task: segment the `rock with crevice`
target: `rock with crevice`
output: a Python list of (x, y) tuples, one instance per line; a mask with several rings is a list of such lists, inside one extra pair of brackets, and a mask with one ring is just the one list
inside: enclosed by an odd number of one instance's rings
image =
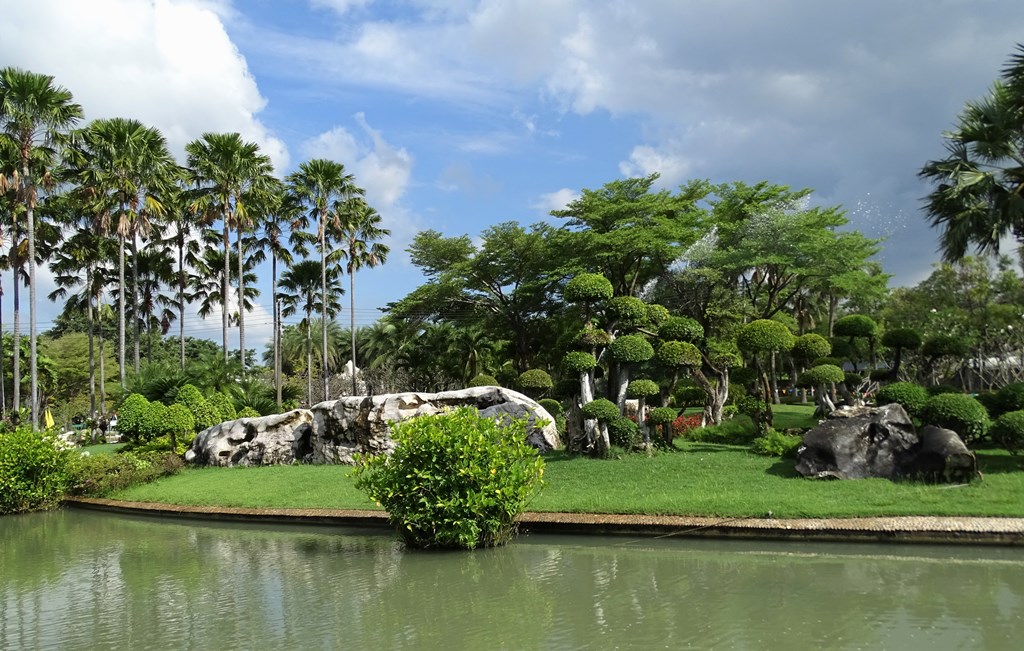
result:
[(306, 409), (297, 409), (283, 413), (260, 417), (248, 417), (220, 423), (204, 430), (197, 434), (185, 456), (186, 462), (198, 465), (223, 466), (256, 466), (294, 463), (310, 453), (308, 448), (313, 421), (313, 412)]
[(197, 465), (244, 466), (287, 464), (296, 462), (320, 464), (352, 464), (360, 453), (389, 453), (396, 447), (390, 433), (393, 424), (419, 416), (434, 414), (454, 407), (469, 406), (477, 408), (482, 416), (499, 419), (522, 418), (527, 419), (527, 443), (541, 451), (548, 451), (561, 445), (553, 417), (536, 402), (523, 394), (500, 387), (476, 387), (464, 390), (435, 393), (406, 393), (348, 397), (320, 403), (311, 408), (258, 418), (243, 418), (218, 424), (199, 433), (186, 453), (186, 461)]

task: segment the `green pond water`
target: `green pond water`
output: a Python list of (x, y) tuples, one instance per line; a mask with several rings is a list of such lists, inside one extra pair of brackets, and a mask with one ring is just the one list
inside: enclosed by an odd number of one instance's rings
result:
[(278, 527), (163, 520), (66, 510), (48, 513), (0, 517), (0, 649), (715, 649), (1020, 649), (1024, 639), (1024, 550), (1009, 548), (855, 545), (522, 535), (508, 547), (472, 552), (427, 553), (407, 551), (387, 533), (336, 528)]

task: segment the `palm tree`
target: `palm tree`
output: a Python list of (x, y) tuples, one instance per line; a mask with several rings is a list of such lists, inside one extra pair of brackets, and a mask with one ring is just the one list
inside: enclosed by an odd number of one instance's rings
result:
[[(238, 233), (238, 265), (239, 295), (244, 295), (245, 274), (242, 268), (241, 234), (251, 224), (247, 204), (265, 191), (271, 183), (272, 164), (269, 156), (261, 153), (256, 142), (244, 142), (238, 133), (204, 133), (201, 138), (186, 145), (190, 181), (197, 189), (193, 206), (194, 212), (221, 218), (224, 268), (220, 293), (222, 312), (223, 357), (228, 360), (228, 306), (230, 278), (229, 262), (230, 230), (234, 226)], [(244, 309), (239, 310), (240, 355), (243, 375), (245, 371)]]
[(10, 67), (0, 70), (0, 130), (5, 138), (17, 144), (20, 165), (18, 171), (19, 200), (25, 207), (28, 247), (30, 330), (30, 362), (32, 419), (33, 429), (38, 429), (39, 411), (37, 351), (35, 209), (37, 202), (37, 182), (47, 183), (47, 171), (32, 168), (33, 150), (49, 150), (83, 115), (82, 107), (72, 101), (72, 94), (66, 89), (53, 83), (53, 77)]
[(176, 303), (174, 299), (163, 292), (164, 287), (170, 286), (175, 279), (173, 262), (167, 251), (157, 246), (150, 245), (133, 255), (131, 262), (133, 277), (137, 277), (136, 302), (133, 309), (133, 321), (136, 331), (143, 327), (146, 331), (147, 349), (147, 361), (153, 363), (153, 354), (152, 347), (155, 327), (159, 327), (161, 336), (166, 334), (177, 315), (173, 309)]
[(352, 356), (352, 395), (357, 395), (356, 368), (356, 340), (354, 286), (354, 273), (364, 267), (373, 268), (386, 262), (390, 250), (388, 246), (376, 241), (391, 234), (390, 230), (380, 227), (381, 216), (360, 197), (346, 202), (334, 211), (338, 216), (335, 224), (341, 247), (338, 251), (340, 257), (346, 260), (346, 269), (349, 279), (351, 348)]
[[(340, 279), (340, 270), (337, 266), (328, 268), (311, 260), (303, 260), (291, 266), (282, 276), (280, 283), (282, 307), (282, 316), (289, 316), (301, 310), (305, 315), (300, 325), (304, 328), (306, 337), (307, 369), (307, 399), (312, 400), (312, 352), (311, 339), (312, 313), (318, 310), (329, 319), (340, 310), (340, 303), (336, 298), (344, 293)], [(317, 293), (321, 288), (322, 272), (325, 268), (330, 293)], [(327, 347), (325, 343), (322, 353), (323, 364), (322, 373), (327, 376)], [(328, 324), (322, 323), (321, 331), (326, 332)], [(325, 385), (324, 400), (329, 399)], [(328, 303), (322, 303), (323, 297), (328, 297)], [(327, 341), (325, 336), (322, 341)]]
[(269, 252), (271, 260), (272, 282), (273, 356), (272, 360), (277, 407), (281, 409), (283, 396), (281, 362), (281, 304), (278, 288), (278, 261), (289, 266), (293, 260), (292, 252), (289, 246), (299, 244), (295, 238), (302, 228), (308, 227), (308, 219), (301, 209), (301, 205), (293, 195), (285, 193), (281, 187), (279, 192), (272, 193), (269, 197), (271, 203), (263, 213), (258, 226), (258, 233), (252, 237), (254, 241), (250, 248), (259, 252), (253, 256), (262, 262), (263, 252)]
[[(289, 189), (300, 201), (309, 205), (311, 217), (317, 220), (317, 240), (319, 247), (321, 271), (321, 305), (324, 311), (329, 304), (327, 293), (328, 275), (327, 247), (329, 236), (328, 219), (337, 224), (339, 217), (337, 209), (339, 202), (351, 200), (355, 196), (363, 194), (363, 190), (354, 185), (354, 176), (345, 171), (343, 164), (324, 159), (315, 159), (301, 163), (298, 170), (287, 178)], [(321, 316), (322, 331), (324, 400), (328, 400), (329, 382), (326, 357), (327, 345), (327, 325), (328, 317), (325, 311)]]
[[(167, 147), (166, 139), (158, 130), (133, 119), (111, 118), (92, 121), (83, 132), (80, 145), (73, 149), (75, 173), (83, 193), (92, 197), (100, 213), (100, 227), (109, 231), (113, 210), (119, 242), (118, 261), (118, 355), (120, 378), (123, 387), (126, 381), (126, 309), (135, 303), (138, 290), (137, 272), (133, 270), (131, 291), (127, 291), (125, 252), (128, 247), (133, 257), (138, 253), (138, 236), (148, 237), (151, 227), (151, 218), (166, 212), (160, 196), (172, 186), (179, 171)], [(138, 321), (133, 328), (133, 358), (135, 373), (139, 372), (140, 357)]]
[(176, 188), (169, 190), (169, 195), (164, 201), (167, 208), (164, 220), (164, 226), (167, 230), (161, 243), (174, 248), (178, 265), (175, 273), (176, 291), (175, 304), (178, 309), (179, 333), (179, 363), (182, 370), (186, 367), (185, 344), (185, 313), (189, 276), (187, 270), (197, 264), (200, 247), (198, 242), (193, 236), (199, 227), (199, 222), (185, 204), (184, 195)]
[(1024, 44), (1017, 44), (1017, 50), (987, 96), (967, 103), (952, 131), (944, 134), (947, 158), (927, 162), (918, 175), (938, 185), (928, 196), (925, 208), (933, 227), (943, 227), (940, 244), (944, 259), (950, 262), (960, 261), (966, 254), (968, 246), (974, 244), (983, 252), (998, 251), (1000, 239), (1011, 234), (1024, 246), (1024, 112)]
[[(199, 302), (198, 315), (204, 319), (209, 316), (218, 305), (223, 307), (224, 303), (221, 292), (226, 285), (222, 275), (226, 269), (230, 274), (230, 263), (237, 262), (235, 252), (229, 248), (230, 257), (229, 264), (225, 265), (223, 251), (213, 248), (207, 248), (196, 262), (194, 274), (190, 275), (190, 285), (192, 292), (187, 296), (187, 300)], [(249, 258), (244, 261), (243, 270), (246, 277), (245, 295), (239, 301), (239, 312), (252, 309), (253, 301), (260, 293), (256, 286), (255, 259)], [(238, 320), (238, 313), (229, 313), (230, 321)]]

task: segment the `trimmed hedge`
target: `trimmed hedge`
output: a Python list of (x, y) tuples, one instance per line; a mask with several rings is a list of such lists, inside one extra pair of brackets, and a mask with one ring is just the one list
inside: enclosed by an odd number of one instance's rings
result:
[(965, 443), (970, 444), (979, 440), (985, 436), (990, 425), (988, 415), (983, 405), (971, 396), (960, 393), (945, 393), (930, 397), (922, 409), (920, 417), (923, 423), (934, 425), (955, 431)]
[(876, 394), (876, 404), (880, 406), (893, 403), (900, 404), (910, 416), (920, 416), (921, 412), (929, 398), (927, 390), (923, 387), (914, 383), (906, 382), (896, 382), (880, 388)]

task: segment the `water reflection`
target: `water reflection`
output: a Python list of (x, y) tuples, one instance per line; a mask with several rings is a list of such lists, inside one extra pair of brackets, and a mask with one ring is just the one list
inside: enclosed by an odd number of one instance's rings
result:
[(173, 522), (73, 511), (0, 518), (0, 648), (83, 649), (106, 648), (419, 648), (423, 649), (730, 648), (1012, 648), (1024, 634), (1024, 551), (1015, 549), (806, 545), (739, 542), (524, 536), (507, 548), (469, 553), (408, 553), (388, 535), (326, 528), (277, 528)]

